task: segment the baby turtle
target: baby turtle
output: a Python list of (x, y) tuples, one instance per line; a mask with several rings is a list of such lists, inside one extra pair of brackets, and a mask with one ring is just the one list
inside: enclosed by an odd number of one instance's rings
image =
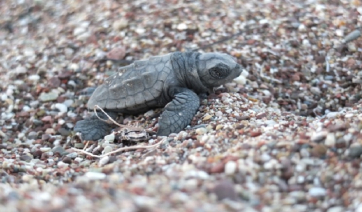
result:
[[(149, 59), (136, 61), (133, 64), (119, 68), (123, 71), (111, 76), (101, 85), (96, 89), (90, 98), (87, 105), (88, 109), (92, 110), (96, 104), (106, 111), (112, 118), (117, 116), (117, 113), (130, 114), (137, 114), (145, 112), (151, 108), (164, 107), (164, 111), (159, 118), (159, 127), (157, 135), (167, 136), (171, 133), (177, 133), (183, 129), (189, 124), (199, 108), (200, 100), (198, 95), (210, 92), (214, 88), (232, 80), (240, 75), (242, 68), (235, 60), (232, 56), (222, 53), (175, 52), (161, 56), (150, 57)], [(112, 125), (101, 120), (94, 115), (89, 118), (77, 122), (75, 126), (74, 131), (81, 132), (83, 140), (98, 140), (111, 132)], [(106, 117), (100, 113), (97, 114), (103, 118)]]

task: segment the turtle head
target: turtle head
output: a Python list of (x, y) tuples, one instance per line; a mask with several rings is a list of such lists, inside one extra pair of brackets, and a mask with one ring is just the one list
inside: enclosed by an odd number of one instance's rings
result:
[(242, 71), (242, 66), (237, 63), (235, 58), (227, 54), (223, 53), (219, 53), (204, 53), (200, 54), (198, 58), (197, 63), (198, 74), (202, 83), (205, 87), (210, 88), (217, 87), (221, 85), (231, 81), (240, 75)]

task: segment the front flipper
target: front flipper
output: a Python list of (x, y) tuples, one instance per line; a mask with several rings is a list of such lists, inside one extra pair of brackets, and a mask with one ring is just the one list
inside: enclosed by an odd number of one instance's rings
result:
[[(82, 139), (85, 140), (91, 140), (95, 141), (104, 137), (104, 136), (109, 134), (113, 126), (113, 125), (99, 119), (96, 115), (92, 115), (92, 116), (83, 120), (77, 122), (74, 128), (74, 131), (79, 132), (82, 134)], [(103, 119), (108, 120), (108, 119), (103, 113), (99, 112), (98, 111), (98, 116)], [(114, 119), (117, 115), (116, 113), (108, 112), (110, 113), (107, 112), (108, 115)]]
[(170, 92), (174, 99), (165, 106), (165, 109), (160, 118), (159, 123), (159, 128), (157, 134), (161, 136), (166, 136), (172, 133), (177, 133), (184, 129), (190, 123), (192, 119), (196, 113), (199, 107), (200, 103), (199, 97), (193, 91), (186, 88), (175, 88)]

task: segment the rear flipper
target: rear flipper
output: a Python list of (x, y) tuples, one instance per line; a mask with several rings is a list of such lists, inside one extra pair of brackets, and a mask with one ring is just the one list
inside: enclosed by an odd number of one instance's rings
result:
[(199, 97), (193, 91), (186, 88), (175, 88), (171, 91), (171, 95), (175, 98), (165, 106), (165, 109), (160, 118), (159, 123), (159, 128), (157, 134), (161, 136), (166, 136), (172, 133), (177, 133), (184, 129), (190, 123), (192, 119), (196, 113), (199, 107), (200, 103)]
[[(79, 132), (82, 134), (82, 139), (85, 140), (92, 140), (94, 141), (100, 139), (109, 134), (114, 126), (113, 124), (110, 124), (104, 121), (99, 119), (96, 115), (92, 115), (92, 116), (83, 120), (77, 122), (74, 128), (74, 131)], [(98, 112), (98, 116), (104, 120), (108, 120), (108, 119), (102, 112)], [(117, 113), (111, 112), (107, 112), (108, 115), (114, 119), (117, 117)]]

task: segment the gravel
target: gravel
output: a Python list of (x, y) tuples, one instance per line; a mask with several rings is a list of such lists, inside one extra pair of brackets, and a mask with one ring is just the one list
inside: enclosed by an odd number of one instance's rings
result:
[[(362, 4), (358, 1), (268, 1), (186, 1), (173, 4), (169, 1), (20, 1), (2, 0), (0, 4), (0, 177), (0, 211), (264, 211), (362, 211), (361, 173), (362, 137), (362, 125), (361, 84), (362, 80), (361, 37)], [(161, 139), (153, 136), (143, 142), (125, 141), (113, 133), (98, 141), (83, 142), (73, 130), (74, 124), (88, 115), (86, 103), (92, 91), (120, 66), (128, 64), (134, 60), (176, 51), (192, 50), (207, 51), (219, 51), (231, 54), (244, 66), (245, 72), (233, 82), (217, 89), (204, 100), (189, 127), (179, 133)], [(160, 108), (134, 116), (123, 116), (118, 123), (137, 125), (155, 132)]]

